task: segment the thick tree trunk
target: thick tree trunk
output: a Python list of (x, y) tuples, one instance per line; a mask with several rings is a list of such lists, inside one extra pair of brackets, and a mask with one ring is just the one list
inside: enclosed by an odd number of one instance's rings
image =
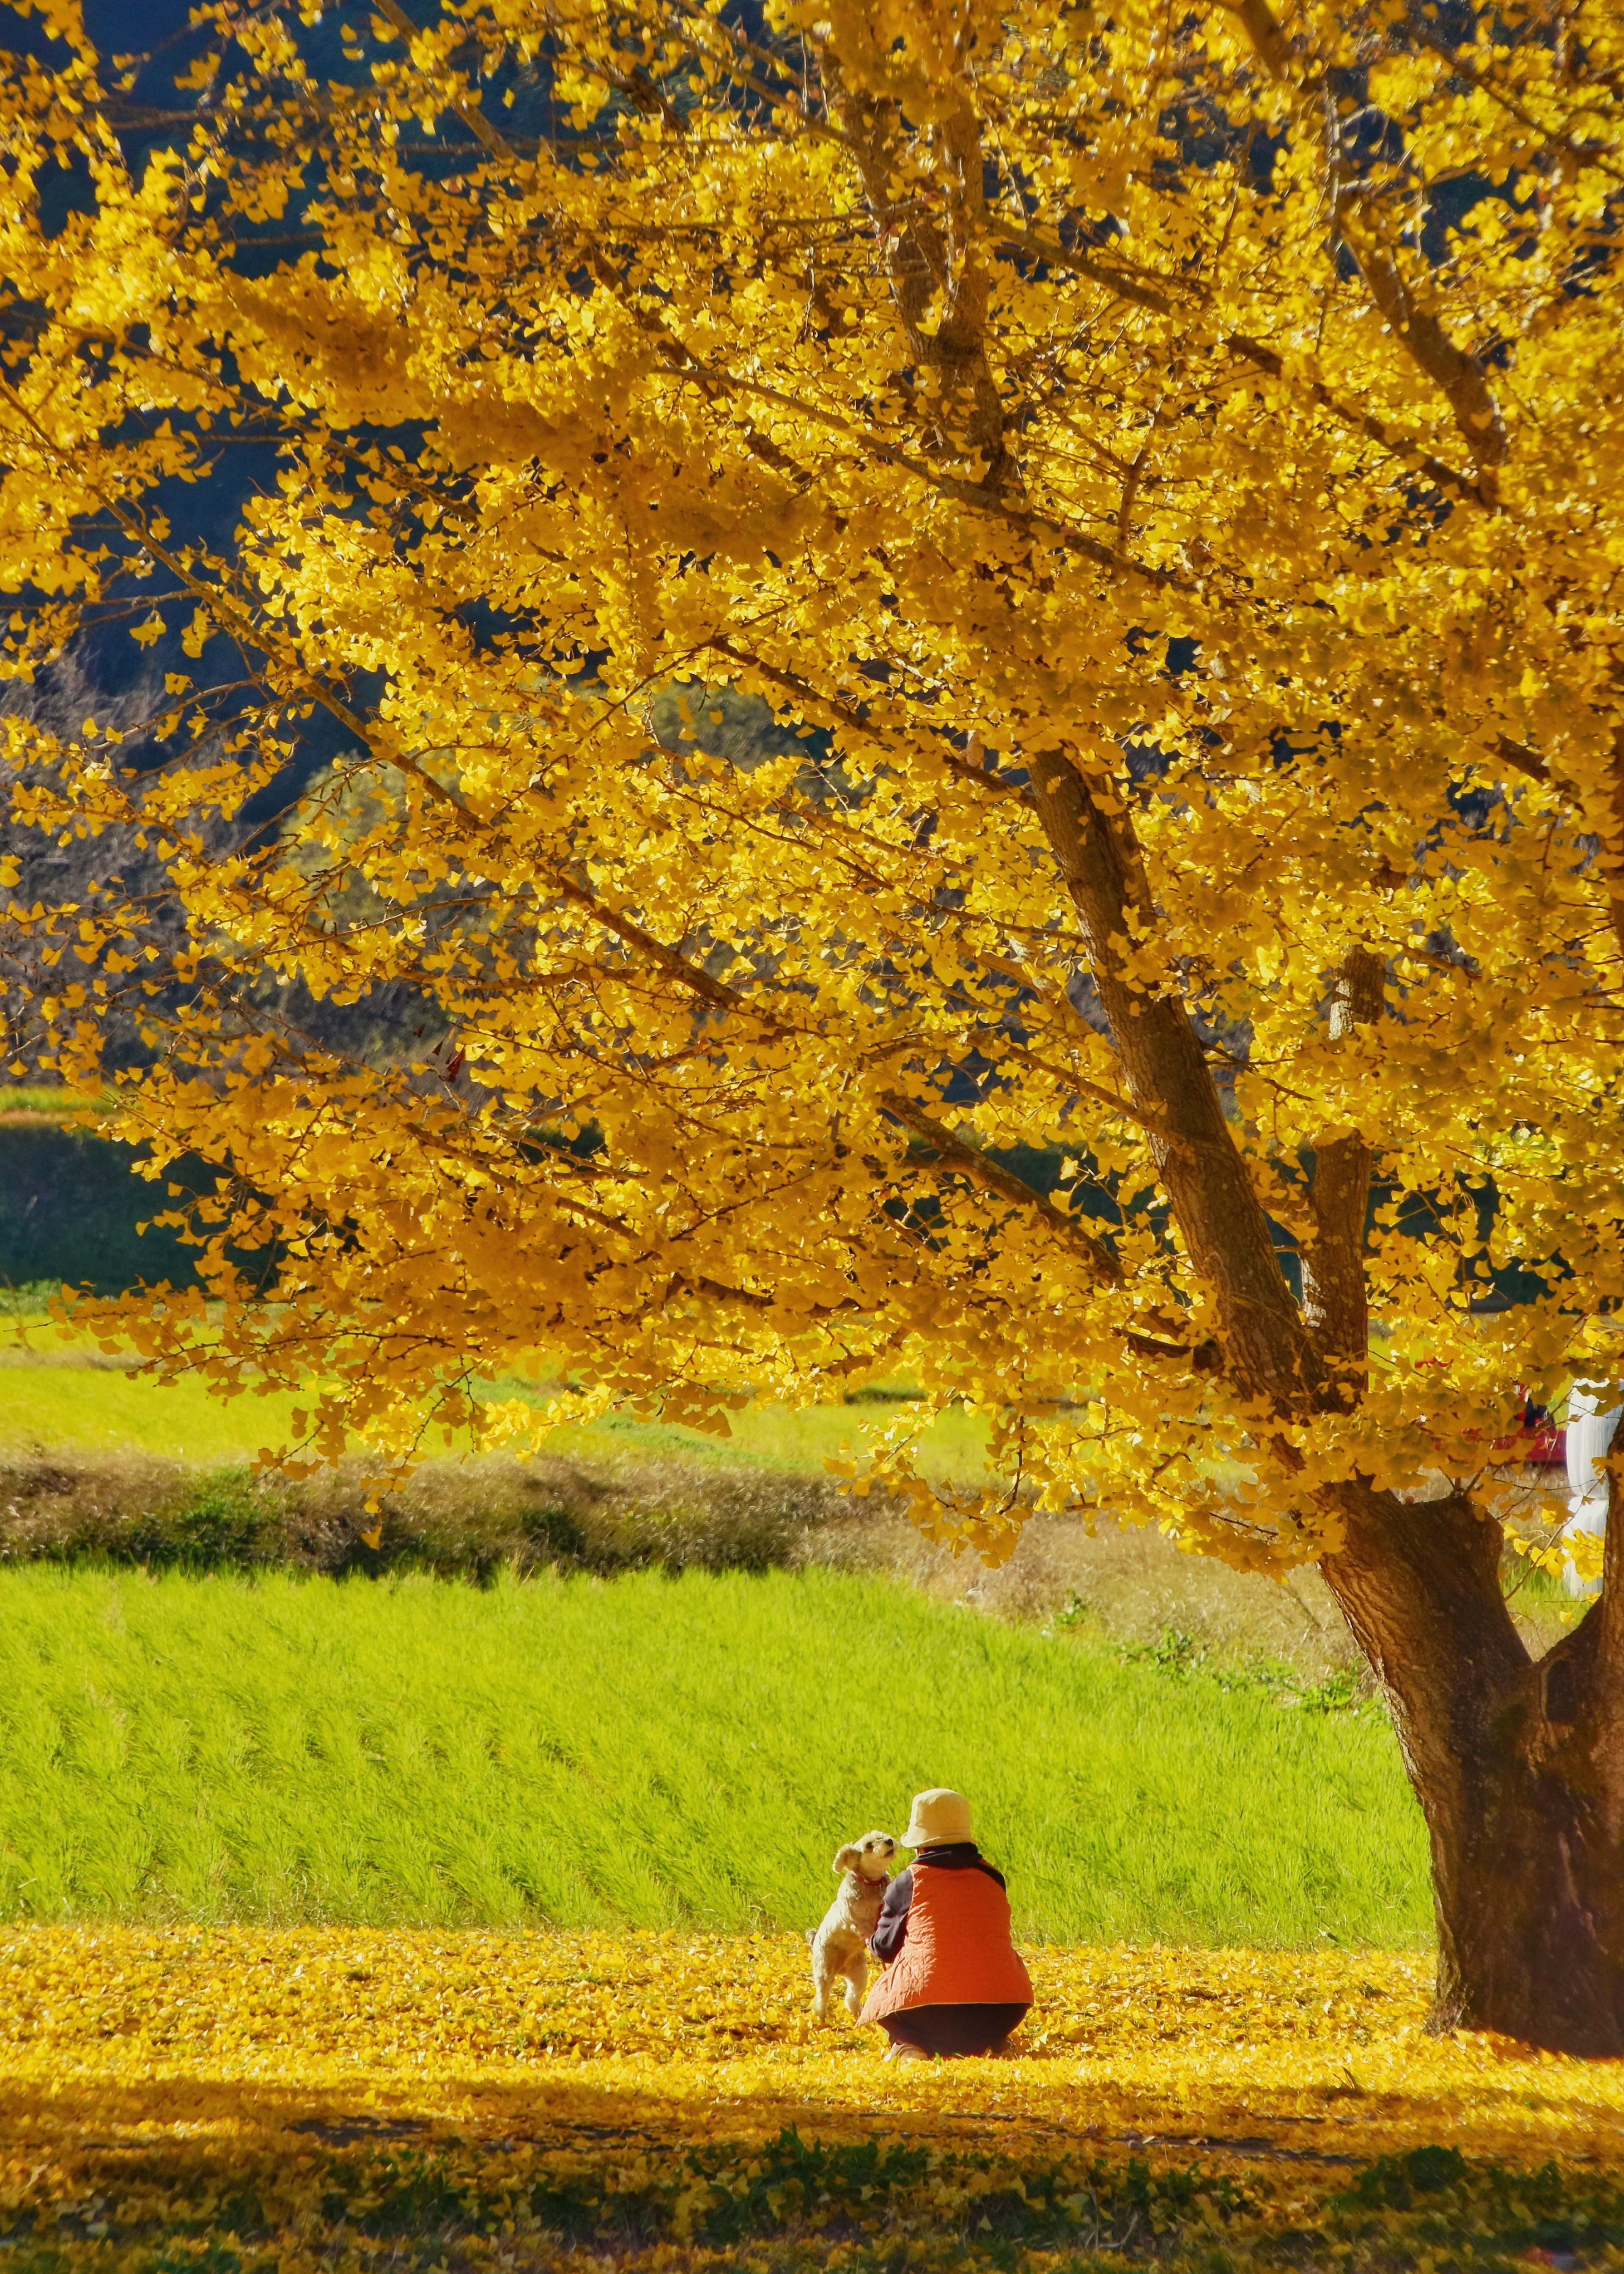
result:
[(1348, 1546), (1321, 1567), (1391, 1703), (1404, 1760), (1429, 1830), (1440, 1950), (1434, 2027), (1490, 2029), (1570, 2054), (1624, 2056), (1624, 1724), (1607, 1605), (1600, 1605), (1539, 1664), (1530, 1661), (1506, 1609), (1498, 1577), (1501, 1530), (1462, 1496), (1414, 1506), (1356, 1490), (1344, 1497)]
[[(1417, 1505), (1354, 1484), (1333, 1495), (1344, 1545), (1321, 1566), (1390, 1703), (1406, 1766), (1430, 1832), (1440, 1954), (1435, 2026), (1486, 2029), (1574, 2054), (1624, 2055), (1624, 1517), (1611, 1527), (1602, 1597), (1580, 1628), (1537, 1666), (1530, 1660), (1501, 1596), (1501, 1528), (1462, 1495)], [(1284, 1417), (1332, 1410), (1362, 1395), (1365, 1350), (1364, 1244), (1371, 1151), (1358, 1133), (1328, 1134), (1318, 1157), (1302, 1312), (1280, 1272), (1272, 1236), (1173, 975), (1147, 985), (1127, 952), (1130, 940), (1155, 935), (1155, 908), (1127, 803), (1104, 769), (1065, 748), (1039, 755), (1032, 766), (1034, 801), (1081, 922), (1091, 967), (1133, 1100), (1152, 1131), (1151, 1152), (1197, 1273), (1217, 1300), (1224, 1367), (1232, 1382)], [(1342, 1035), (1381, 1015), (1381, 961), (1356, 946), (1338, 978), (1332, 1028)]]

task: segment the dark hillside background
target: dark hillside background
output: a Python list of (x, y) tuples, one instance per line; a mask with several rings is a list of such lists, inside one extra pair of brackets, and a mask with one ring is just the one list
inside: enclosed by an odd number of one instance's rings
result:
[(86, 1130), (32, 1120), (0, 1125), (0, 1287), (13, 1289), (45, 1282), (86, 1285), (101, 1295), (124, 1292), (144, 1282), (191, 1284), (194, 1277), (191, 1255), (175, 1231), (154, 1227), (139, 1235), (137, 1226), (169, 1206), (163, 1186), (132, 1176), (131, 1150)]
[[(175, 1231), (150, 1225), (143, 1234), (137, 1226), (177, 1204), (166, 1193), (166, 1182), (213, 1179), (215, 1171), (200, 1162), (182, 1162), (165, 1182), (150, 1182), (132, 1173), (133, 1152), (86, 1129), (31, 1116), (0, 1121), (0, 1291), (47, 1282), (88, 1287), (97, 1294), (120, 1294), (145, 1283), (189, 1285), (195, 1280), (192, 1254)], [(1031, 1185), (1052, 1192), (1059, 1178), (1063, 1150), (1020, 1147), (997, 1156)], [(1086, 1213), (1106, 1214), (1102, 1197)]]

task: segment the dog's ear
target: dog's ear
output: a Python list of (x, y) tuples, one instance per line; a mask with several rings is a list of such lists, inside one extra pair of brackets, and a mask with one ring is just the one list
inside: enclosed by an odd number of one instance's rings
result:
[(831, 1868), (837, 1874), (857, 1871), (861, 1862), (861, 1851), (857, 1847), (848, 1844), (840, 1849), (833, 1861)]

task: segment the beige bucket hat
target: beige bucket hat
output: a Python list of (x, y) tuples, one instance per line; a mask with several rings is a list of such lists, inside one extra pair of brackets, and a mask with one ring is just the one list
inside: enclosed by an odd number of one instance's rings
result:
[(915, 1851), (932, 1846), (969, 1841), (972, 1837), (970, 1811), (967, 1801), (954, 1789), (937, 1788), (921, 1792), (913, 1800), (909, 1822), (899, 1844)]

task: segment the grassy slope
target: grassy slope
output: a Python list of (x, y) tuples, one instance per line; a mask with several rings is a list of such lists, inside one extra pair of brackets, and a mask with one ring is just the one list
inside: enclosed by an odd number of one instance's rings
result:
[[(103, 1453), (124, 1447), (205, 1465), (243, 1461), (266, 1447), (281, 1448), (289, 1442), (291, 1412), (307, 1396), (249, 1394), (228, 1402), (211, 1397), (201, 1382), (180, 1381), (165, 1385), (105, 1368), (59, 1364), (0, 1367), (0, 1446), (64, 1444)], [(742, 1454), (785, 1468), (821, 1471), (824, 1457), (856, 1448), (864, 1426), (891, 1422), (898, 1411), (893, 1405), (832, 1405), (795, 1413), (774, 1407), (733, 1415), (731, 1440), (720, 1440), (690, 1430), (613, 1416), (595, 1427), (560, 1431), (549, 1449), (561, 1455), (686, 1452), (722, 1458)], [(979, 1472), (985, 1432), (963, 1414), (951, 1413), (934, 1425), (923, 1468), (932, 1476), (961, 1476)], [(29, 1339), (41, 1353), (69, 1355), (53, 1329), (34, 1326)], [(523, 1395), (528, 1384), (508, 1381), (493, 1387), (504, 1397)], [(0, 1350), (11, 1339), (0, 1320)]]
[(185, 1382), (162, 1386), (118, 1372), (74, 1365), (0, 1367), (0, 1445), (71, 1445), (101, 1454), (130, 1447), (161, 1457), (208, 1465), (244, 1461), (263, 1446), (282, 1444), (289, 1434), (289, 1414), (297, 1401), (293, 1396), (245, 1397), (226, 1404), (209, 1397), (201, 1384)]
[(1264, 1694), (1121, 1665), (1110, 1649), (1009, 1628), (876, 1580), (823, 1573), (509, 1584), (487, 1593), (413, 1580), (391, 1587), (62, 1573), (38, 1568), (0, 1575), (0, 1916), (130, 1915), (440, 1922), (807, 1924), (822, 1912), (834, 1844), (876, 1822), (897, 1831), (914, 1788), (951, 1781), (974, 1795), (987, 1848), (1008, 1868), (1021, 1930), (1037, 1939), (1304, 1944), (1322, 1934), (1394, 1946), (1422, 1939), (1429, 1914), (1423, 1836), (1385, 1721), (1283, 1712)]
[(55, 1085), (0, 1085), (0, 1117), (23, 1115), (70, 1121), (112, 1109), (115, 1103), (112, 1092), (95, 1096)]

